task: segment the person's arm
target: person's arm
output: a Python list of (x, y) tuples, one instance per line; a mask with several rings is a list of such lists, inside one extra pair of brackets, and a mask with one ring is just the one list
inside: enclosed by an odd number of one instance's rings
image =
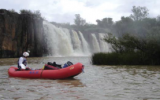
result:
[(22, 56), (19, 60), (19, 65), (20, 65), (22, 69), (26, 69), (26, 67), (23, 63), (23, 58)]

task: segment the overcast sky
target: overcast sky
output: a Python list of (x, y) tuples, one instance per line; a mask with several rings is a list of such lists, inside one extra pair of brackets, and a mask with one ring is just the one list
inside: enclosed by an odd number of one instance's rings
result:
[(158, 17), (156, 16), (160, 15), (160, 0), (0, 0), (0, 8), (10, 10), (8, 9), (13, 9), (18, 12), (22, 9), (24, 9), (34, 11), (39, 10), (41, 13), (42, 17), (49, 21), (52, 21), (60, 23), (74, 23), (75, 15), (76, 14), (80, 14), (82, 18), (83, 18), (89, 23), (96, 23), (96, 19), (101, 19), (100, 20), (106, 17), (114, 18), (113, 19), (113, 21), (116, 21), (121, 19), (121, 16), (128, 16), (132, 13), (131, 10), (133, 6), (137, 6), (146, 7), (149, 11), (149, 16), (152, 17)]

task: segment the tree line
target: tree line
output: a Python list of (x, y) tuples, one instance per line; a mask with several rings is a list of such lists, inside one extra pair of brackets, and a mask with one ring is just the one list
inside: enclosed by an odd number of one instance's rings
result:
[(140, 7), (133, 6), (132, 13), (130, 16), (126, 17), (121, 17), (121, 20), (114, 23), (112, 22), (110, 18), (105, 18), (101, 20), (97, 20), (97, 24), (98, 26), (107, 28), (110, 33), (103, 39), (107, 42), (110, 43), (113, 51), (112, 53), (99, 53), (95, 54), (92, 56), (92, 60), (93, 64), (98, 64), (123, 65), (160, 65), (160, 17), (159, 15), (157, 18), (149, 18), (148, 16), (148, 12), (149, 10), (145, 7)]

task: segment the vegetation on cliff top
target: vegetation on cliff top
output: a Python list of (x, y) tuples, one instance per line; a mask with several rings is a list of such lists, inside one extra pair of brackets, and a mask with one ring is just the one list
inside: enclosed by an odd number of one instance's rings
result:
[(147, 17), (148, 13), (148, 10), (144, 7), (133, 7), (131, 16), (127, 17), (122, 17), (120, 21), (118, 21), (114, 24), (113, 25), (111, 29), (112, 34), (110, 34), (104, 38), (105, 41), (111, 44), (111, 45), (113, 52), (111, 53), (97, 53), (92, 56), (92, 60), (93, 64), (102, 65), (160, 65), (160, 19), (159, 15), (157, 18), (149, 18)]

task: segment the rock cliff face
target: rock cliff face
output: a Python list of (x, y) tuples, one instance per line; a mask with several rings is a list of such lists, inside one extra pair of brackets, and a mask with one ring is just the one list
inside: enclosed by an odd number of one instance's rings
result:
[(31, 14), (19, 14), (15, 12), (11, 12), (3, 9), (0, 9), (0, 58), (11, 57), (17, 57), (22, 56), (22, 53), (27, 50), (30, 50), (30, 56), (35, 56), (35, 57), (44, 55), (45, 50), (44, 39), (43, 32), (44, 34), (43, 25), (43, 19), (39, 17), (37, 17)]

